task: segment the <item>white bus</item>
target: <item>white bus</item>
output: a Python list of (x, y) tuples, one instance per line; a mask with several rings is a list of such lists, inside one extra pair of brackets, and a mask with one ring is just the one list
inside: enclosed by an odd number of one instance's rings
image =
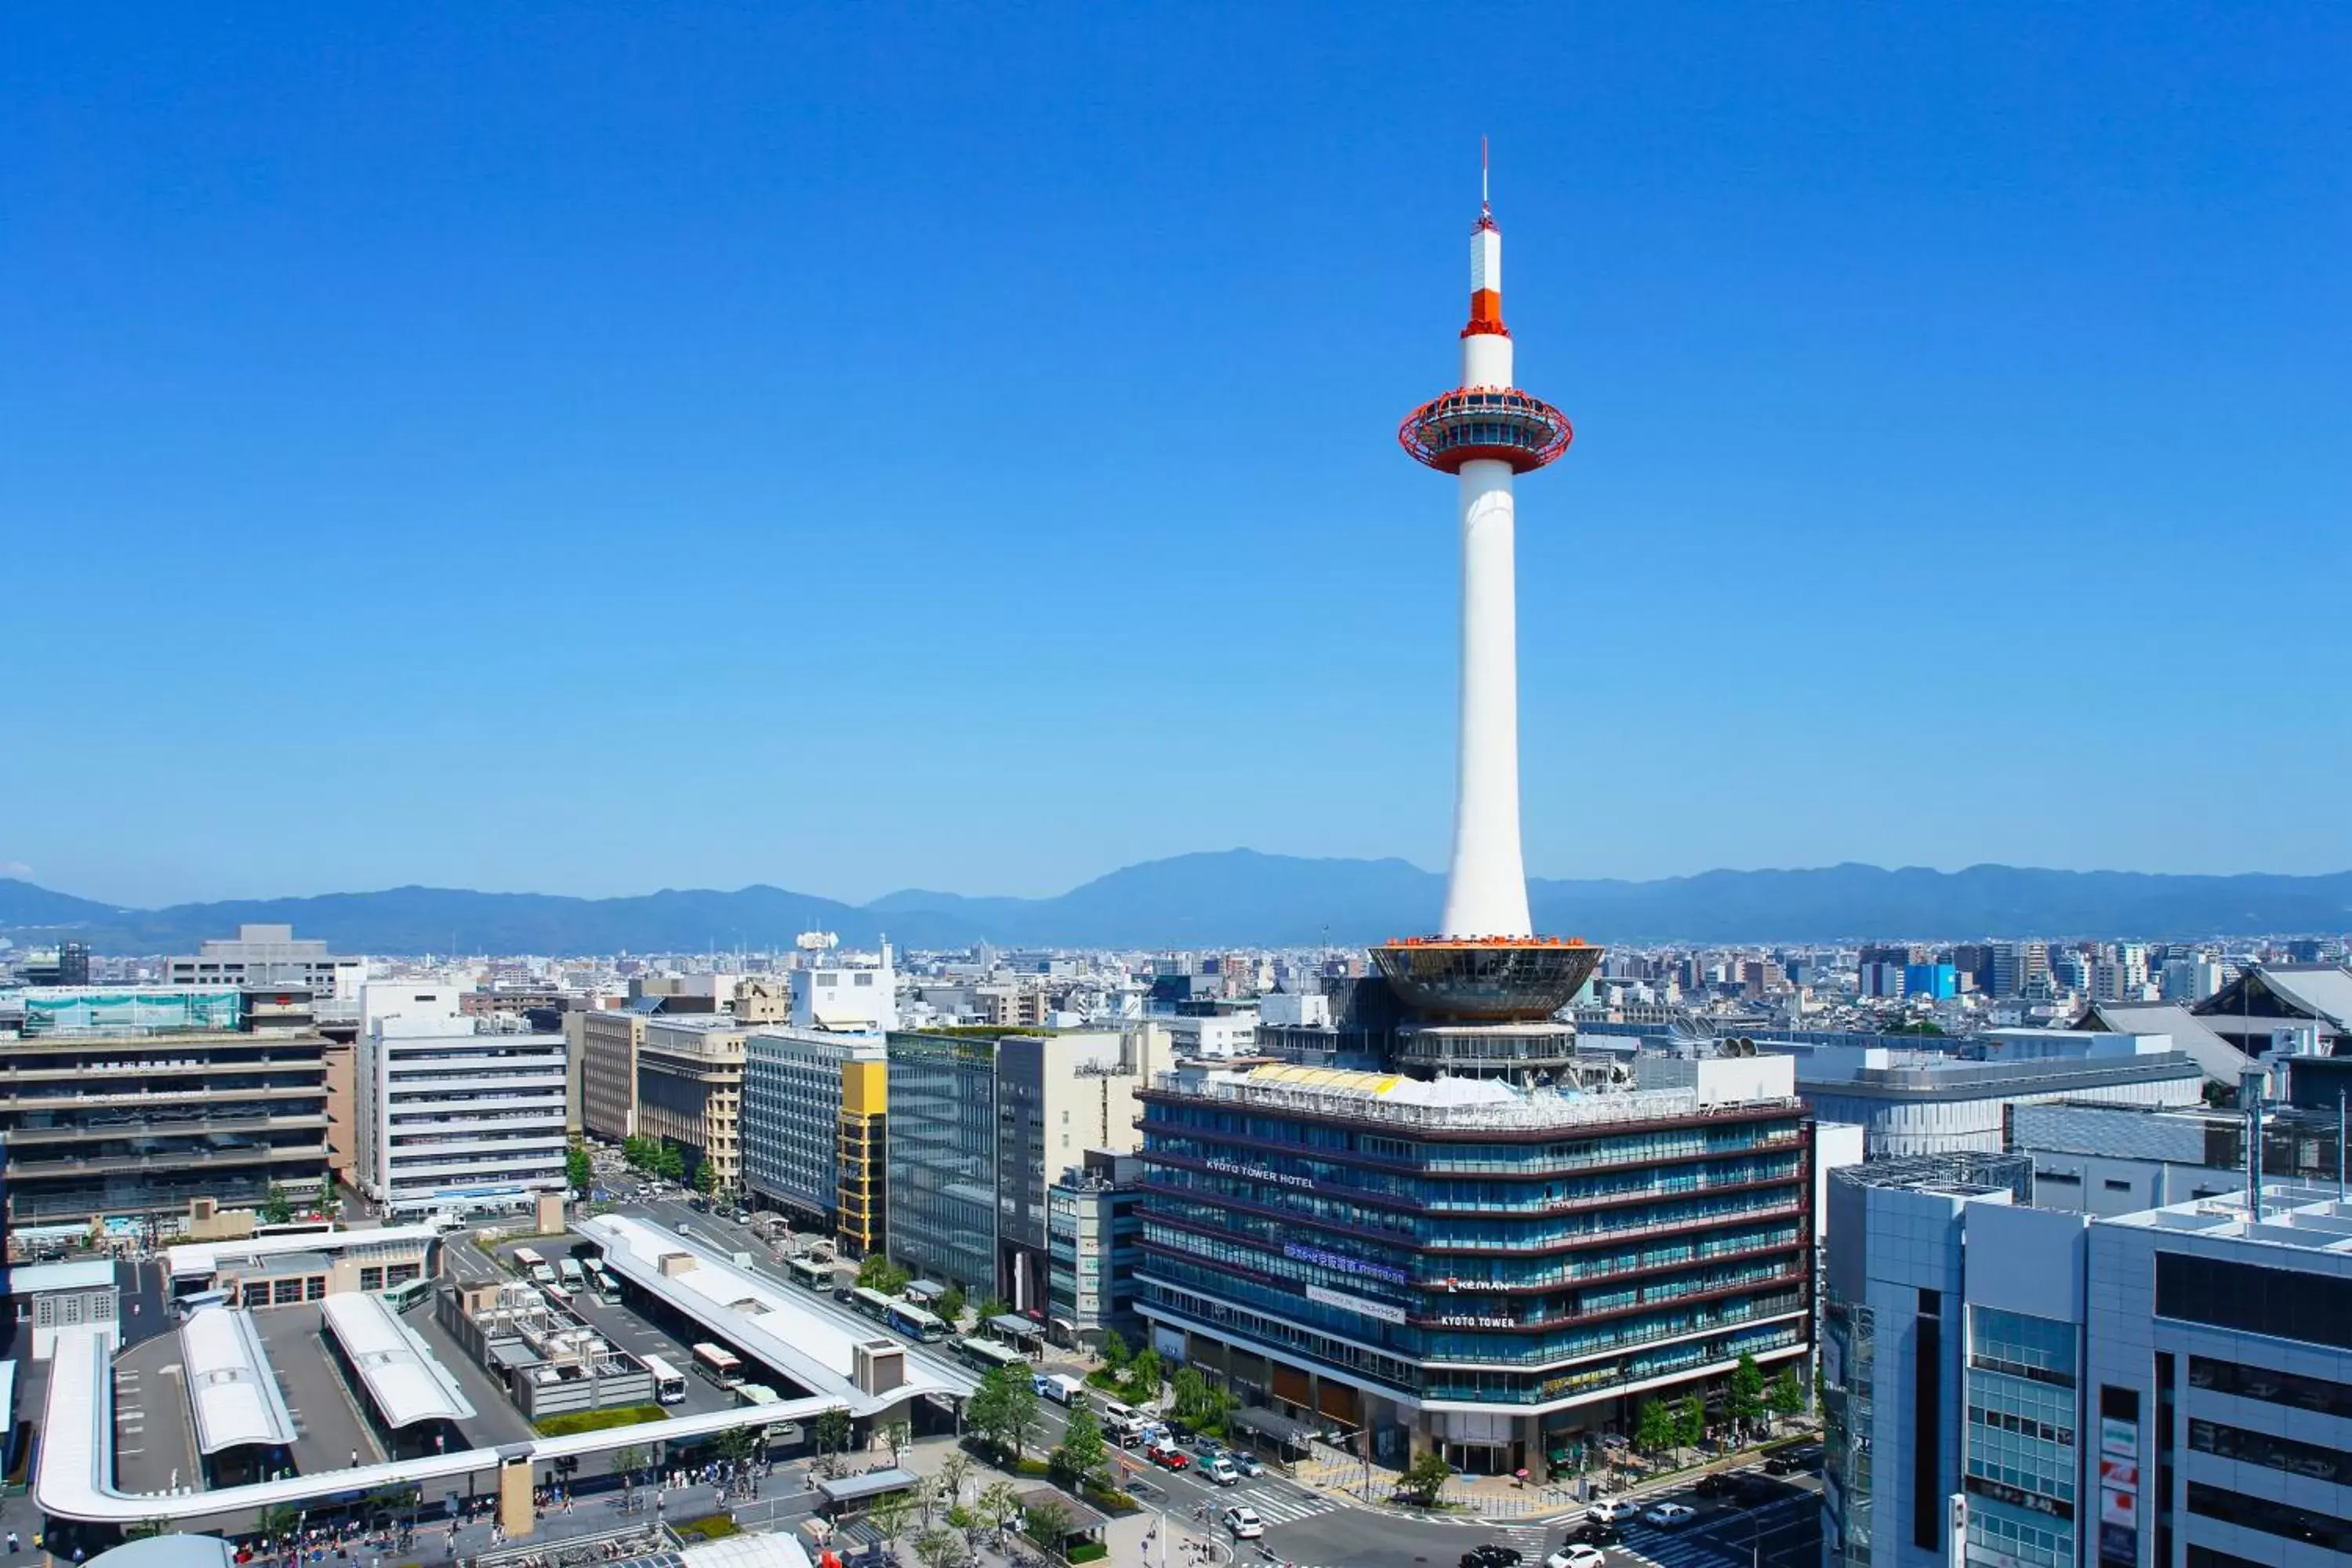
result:
[(809, 1289), (822, 1291), (832, 1288), (835, 1279), (835, 1271), (829, 1265), (822, 1264), (811, 1258), (795, 1258), (787, 1261), (788, 1271), (794, 1281)]
[(742, 1383), (742, 1364), (739, 1357), (722, 1347), (711, 1342), (699, 1342), (691, 1347), (696, 1372), (721, 1389), (733, 1389)]
[(622, 1293), (617, 1280), (601, 1262), (592, 1260), (584, 1268), (590, 1287), (600, 1300), (607, 1304), (619, 1304), (622, 1300)]
[(510, 1256), (512, 1265), (518, 1272), (527, 1277), (533, 1276), (537, 1270), (545, 1267), (545, 1261), (542, 1256), (533, 1248), (524, 1247), (516, 1248)]
[(566, 1256), (557, 1263), (557, 1271), (562, 1283), (570, 1290), (576, 1292), (583, 1289), (585, 1283), (583, 1266), (577, 1258)]
[(683, 1403), (688, 1395), (685, 1376), (664, 1359), (656, 1355), (647, 1355), (642, 1359), (653, 1378), (656, 1401), (660, 1405), (668, 1405)]

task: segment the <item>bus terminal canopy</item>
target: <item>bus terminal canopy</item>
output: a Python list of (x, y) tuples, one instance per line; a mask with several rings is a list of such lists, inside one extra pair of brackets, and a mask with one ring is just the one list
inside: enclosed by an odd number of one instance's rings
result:
[(1316, 1429), (1308, 1424), (1260, 1406), (1248, 1406), (1226, 1417), (1230, 1424), (1259, 1434), (1295, 1449), (1305, 1451), (1310, 1447)]
[(903, 1468), (890, 1468), (844, 1478), (818, 1481), (816, 1489), (828, 1505), (836, 1507), (845, 1503), (866, 1501), (883, 1495), (914, 1488), (919, 1478)]
[(1016, 1314), (1001, 1314), (987, 1320), (987, 1326), (993, 1331), (1009, 1339), (1023, 1342), (1044, 1339), (1044, 1330), (1042, 1326)]

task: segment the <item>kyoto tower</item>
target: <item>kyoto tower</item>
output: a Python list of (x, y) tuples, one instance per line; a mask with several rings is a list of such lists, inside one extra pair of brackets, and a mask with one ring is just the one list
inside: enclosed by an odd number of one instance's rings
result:
[(1514, 386), (1514, 345), (1502, 315), (1501, 237), (1486, 197), (1482, 142), (1482, 204), (1471, 237), (1470, 316), (1460, 334), (1462, 384), (1409, 414), (1397, 431), (1400, 443), (1418, 462), (1456, 477), (1463, 552), (1459, 746), (1454, 831), (1449, 884), (1440, 934), (1387, 943), (1372, 952), (1392, 993), (1423, 1016), (1497, 1021), (1547, 1019), (1583, 984), (1601, 958), (1597, 946), (1532, 934), (1520, 837), (1516, 647), (1515, 479), (1558, 459), (1573, 438), (1570, 422), (1556, 407)]

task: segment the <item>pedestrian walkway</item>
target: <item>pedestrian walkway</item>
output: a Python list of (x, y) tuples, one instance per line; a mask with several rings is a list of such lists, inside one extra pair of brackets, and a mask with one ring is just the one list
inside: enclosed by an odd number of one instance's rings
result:
[(1231, 1494), (1227, 1506), (1247, 1506), (1270, 1523), (1292, 1522), (1339, 1510), (1343, 1504), (1337, 1499), (1286, 1486), (1262, 1486), (1242, 1489)]

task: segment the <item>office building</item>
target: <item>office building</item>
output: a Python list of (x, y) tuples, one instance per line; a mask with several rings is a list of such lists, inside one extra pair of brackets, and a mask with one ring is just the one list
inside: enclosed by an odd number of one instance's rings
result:
[[(1822, 1494), (1824, 1568), (1947, 1568), (1948, 1499), (1961, 1488), (1963, 1434), (1979, 1423), (1963, 1418), (1973, 1404), (2009, 1430), (2008, 1401), (1976, 1402), (1966, 1361), (1969, 1269), (1983, 1260), (1964, 1245), (1970, 1206), (2010, 1207), (2030, 1200), (2032, 1166), (2019, 1156), (1966, 1153), (1879, 1160), (1843, 1168), (1830, 1176), (1821, 1354), (1825, 1447)], [(2038, 1415), (2032, 1430), (2054, 1443), (2061, 1425), (2072, 1447), (2073, 1422), (2053, 1423)], [(2061, 1568), (2074, 1560), (2020, 1551), (2012, 1555), (2039, 1568)], [(2046, 1494), (2056, 1483), (2043, 1479), (2017, 1487), (2019, 1498)], [(2071, 1518), (2075, 1505), (2069, 1495), (2058, 1506)], [(2079, 1231), (2079, 1218), (2050, 1216)], [(2077, 1357), (2064, 1356), (2070, 1379)], [(2037, 1347), (2034, 1363), (2051, 1359)], [(2038, 1472), (2052, 1468), (2044, 1452)]]
[(1556, 1456), (1607, 1431), (1628, 1432), (1642, 1397), (1692, 1392), (1725, 1376), (1744, 1352), (1769, 1367), (1802, 1357), (1810, 1345), (1811, 1231), (1807, 1120), (1786, 1058), (1665, 1063), (1682, 1085), (1601, 1094), (1522, 1089), (1496, 1079), (1433, 1080), (1286, 1065), (1240, 1073), (1194, 1067), (1162, 1075), (1145, 1093), (1138, 1305), (1165, 1358), (1201, 1366), (1255, 1407), (1369, 1436), (1372, 1457), (1392, 1466), (1430, 1448), (1472, 1472), (1548, 1474)]
[(370, 984), (368, 1033), (362, 1038), (356, 1070), (357, 1167), (362, 1189), (393, 1214), (411, 1216), (430, 1212), (509, 1212), (530, 1209), (541, 1193), (560, 1193), (566, 1187), (565, 1047), (562, 1035), (475, 1034), (461, 1013), (455, 987), (403, 987), (407, 1001), (383, 1007)]
[(2198, 954), (2166, 959), (2161, 969), (2161, 994), (2164, 1001), (2186, 1005), (2203, 1001), (2218, 992), (2223, 982), (2223, 968), (2218, 959), (2210, 954)]
[(887, 1060), (860, 1058), (844, 1064), (836, 1149), (839, 1184), (835, 1217), (835, 1239), (848, 1257), (858, 1258), (886, 1253), (888, 1224)]
[(1059, 1337), (1099, 1346), (1108, 1333), (1118, 1332), (1131, 1348), (1146, 1343), (1145, 1321), (1136, 1310), (1136, 1275), (1139, 1261), (1141, 1162), (1135, 1156), (1108, 1150), (1087, 1150), (1080, 1163), (1066, 1170), (1048, 1191), (1049, 1318)]
[[(897, 980), (892, 949), (885, 942), (877, 957), (837, 952), (828, 947), (814, 949), (818, 955), (809, 966), (789, 972), (790, 1023), (797, 1029), (883, 1036), (898, 1026), (896, 1001)], [(1035, 1023), (1043, 1019), (1010, 1019), (1003, 1022)]]
[(1873, 1046), (1810, 1046), (1758, 1038), (1759, 1050), (1796, 1054), (1796, 1088), (1818, 1119), (1862, 1126), (1871, 1158), (1954, 1152), (2002, 1152), (2011, 1114), (2016, 1106), (2061, 1100), (2148, 1106), (2191, 1106), (2202, 1103), (2206, 1076), (2192, 1058), (2173, 1049), (2168, 1037), (2038, 1030), (1994, 1030), (1986, 1035), (2003, 1059), (1968, 1060), (1941, 1052)]
[(1860, 1167), (1833, 1181), (1823, 1359), (1827, 1435), (1823, 1559), (1828, 1568), (1943, 1568), (1957, 1523), (1967, 1562), (2044, 1568), (2323, 1568), (2352, 1551), (2352, 1210), (2329, 1189), (2274, 1184), (2130, 1214), (2095, 1217), (2018, 1205), (2015, 1172)]
[(236, 987), (255, 990), (283, 988), (308, 993), (318, 1022), (347, 1034), (357, 1028), (360, 988), (367, 977), (364, 959), (332, 955), (324, 941), (295, 939), (290, 924), (240, 924), (236, 939), (205, 939), (197, 954), (167, 959), (164, 979), (173, 985)]
[(1044, 1310), (1048, 1296), (1047, 1187), (1088, 1149), (1132, 1149), (1136, 1138), (1137, 1090), (1166, 1059), (1165, 1036), (1148, 1025), (1118, 1032), (1095, 1031), (1052, 1035), (896, 1032), (887, 1037), (888, 1255), (916, 1273), (999, 1294), (1020, 1310)]
[(12, 1226), (184, 1212), (192, 1199), (214, 1196), (225, 1205), (258, 1205), (275, 1184), (302, 1205), (318, 1201), (330, 1162), (326, 1040), (308, 1026), (307, 999), (293, 992), (248, 994), (231, 985), (28, 988), (0, 1002), (0, 1137), (5, 1147), (5, 1208)]
[(578, 1016), (582, 1122), (587, 1134), (615, 1144), (636, 1136), (637, 1057), (646, 1021), (659, 1010), (659, 999), (648, 997), (614, 1009), (590, 1009)]
[[(2248, 1122), (2241, 1112), (2200, 1108), (2155, 1109), (2059, 1102), (2017, 1107), (2012, 1119), (2012, 1145), (2034, 1163), (2034, 1202), (2039, 1205), (2108, 1217), (2226, 1195), (2243, 1188)], [(2262, 1168), (2266, 1178), (2308, 1185), (2334, 1185), (2337, 1173), (2338, 1117), (2332, 1098), (2325, 1108), (2273, 1107), (2263, 1120)]]
[(2051, 981), (2050, 952), (2047, 944), (2037, 942), (2007, 942), (1994, 945), (1991, 952), (1991, 992), (1995, 996), (2003, 998), (2047, 995)]
[(820, 1029), (773, 1026), (751, 1032), (745, 1038), (741, 1111), (744, 1182), (752, 1199), (833, 1230), (839, 1216), (844, 1177), (842, 1142), (845, 1079), (852, 1063), (883, 1063), (883, 1037), (836, 1033)]
[(688, 1177), (700, 1185), (703, 1167), (709, 1167), (711, 1190), (730, 1194), (740, 1191), (741, 1180), (740, 1121), (747, 1029), (727, 1015), (656, 1016), (646, 1021), (637, 1047), (637, 1135), (670, 1142), (680, 1150)]

